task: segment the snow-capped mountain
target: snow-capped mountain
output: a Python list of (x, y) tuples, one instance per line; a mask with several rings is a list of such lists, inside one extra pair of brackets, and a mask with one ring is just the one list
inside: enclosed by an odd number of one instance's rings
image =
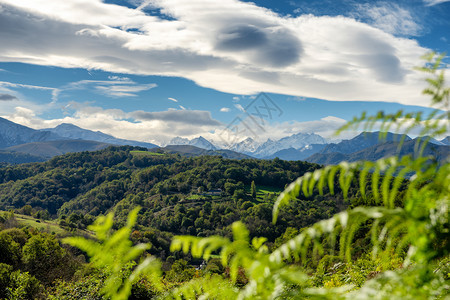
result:
[(217, 150), (218, 148), (213, 144), (212, 143), (201, 136), (198, 137), (190, 140), (186, 138), (176, 137), (171, 140), (166, 144), (169, 145), (189, 145), (204, 149), (211, 150)]
[(328, 141), (319, 135), (312, 133), (299, 133), (279, 139), (281, 140), (276, 141), (269, 139), (264, 143), (257, 148), (253, 153), (254, 156), (259, 157), (268, 157), (281, 150), (290, 148), (299, 149), (312, 144), (326, 144)]
[(166, 142), (165, 146), (170, 145), (189, 145), (190, 140), (188, 138), (176, 137), (172, 139), (167, 143)]
[(6, 119), (0, 117), (0, 149), (8, 147), (27, 143), (36, 142), (63, 140), (64, 138), (58, 135), (48, 131), (41, 131), (17, 124)]
[(246, 154), (252, 155), (261, 145), (262, 144), (258, 142), (249, 137), (244, 140), (235, 144), (230, 147), (230, 150)]
[(217, 147), (209, 141), (207, 140), (201, 136), (200, 136), (196, 138), (195, 138), (190, 141), (190, 145), (205, 149), (210, 150), (217, 150)]

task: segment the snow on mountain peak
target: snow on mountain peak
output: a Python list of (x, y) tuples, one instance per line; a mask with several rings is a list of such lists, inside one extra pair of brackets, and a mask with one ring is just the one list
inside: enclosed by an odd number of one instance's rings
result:
[(166, 145), (190, 145), (209, 150), (217, 150), (217, 147), (213, 145), (210, 141), (201, 136), (197, 137), (190, 140), (189, 139), (180, 137), (176, 137), (169, 141), (170, 142)]

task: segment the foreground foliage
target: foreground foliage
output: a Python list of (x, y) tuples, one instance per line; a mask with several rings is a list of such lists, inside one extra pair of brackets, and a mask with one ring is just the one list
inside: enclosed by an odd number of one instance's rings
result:
[(111, 233), (113, 222), (113, 214), (98, 218), (94, 224), (89, 228), (96, 233), (96, 237), (99, 242), (94, 241), (79, 237), (72, 237), (64, 239), (63, 241), (86, 252), (91, 259), (91, 263), (94, 267), (103, 270), (108, 276), (101, 291), (109, 298), (116, 300), (127, 299), (131, 292), (132, 284), (139, 280), (141, 276), (146, 276), (156, 287), (160, 287), (159, 277), (161, 276), (160, 271), (160, 264), (154, 257), (148, 256), (136, 267), (132, 271), (129, 275), (124, 278), (124, 266), (133, 266), (136, 259), (140, 257), (149, 246), (148, 244), (139, 244), (134, 247), (129, 239), (133, 226), (135, 225), (139, 208), (132, 211), (129, 215), (127, 225), (113, 233)]
[[(220, 237), (199, 238), (183, 236), (175, 237), (171, 250), (182, 250), (207, 260), (213, 251), (219, 251), (224, 266), (229, 266), (234, 282), (240, 267), (244, 269), (249, 283), (237, 293), (237, 299), (254, 298), (268, 299), (281, 298), (323, 297), (332, 299), (341, 298), (418, 299), (444, 297), (448, 292), (448, 273), (436, 267), (436, 263), (448, 259), (449, 243), (448, 209), (450, 200), (450, 163), (437, 164), (433, 157), (421, 157), (426, 141), (418, 144), (415, 157), (410, 156), (385, 158), (374, 163), (370, 162), (342, 163), (336, 166), (329, 166), (304, 175), (291, 184), (278, 198), (273, 208), (273, 220), (275, 224), (281, 207), (302, 195), (308, 197), (316, 189), (322, 194), (326, 186), (333, 192), (336, 178), (346, 197), (353, 181), (357, 179), (363, 205), (337, 214), (330, 219), (321, 221), (308, 228), (270, 253), (264, 245), (264, 238), (254, 238), (250, 241), (247, 230), (239, 222), (233, 225), (233, 241)], [(339, 288), (312, 288), (307, 282), (311, 279), (298, 263), (306, 264), (310, 253), (318, 257), (337, 257), (338, 261), (351, 263), (353, 256), (355, 237), (359, 230), (366, 225), (370, 227), (372, 258), (390, 259), (394, 257), (401, 258), (402, 267), (394, 271), (383, 272), (364, 283), (360, 289), (349, 292), (354, 286), (342, 285), (339, 278), (324, 285), (329, 287), (340, 286)], [(343, 129), (365, 124), (365, 129), (381, 124), (384, 133), (394, 124), (399, 132), (407, 125), (407, 131), (421, 127), (421, 134), (433, 138), (448, 132), (449, 120), (449, 88), (444, 86), (443, 71), (439, 71), (442, 56), (435, 59), (433, 54), (427, 58), (433, 63), (421, 69), (434, 76), (427, 79), (430, 86), (423, 92), (432, 96), (432, 103), (437, 109), (425, 118), (420, 112), (414, 115), (401, 113), (386, 116), (382, 111), (372, 117), (361, 115)], [(396, 203), (399, 193), (403, 194), (402, 203)], [(407, 190), (400, 190), (403, 182), (407, 182)], [(201, 290), (197, 295), (211, 292)]]
[[(262, 183), (267, 178), (289, 179), (293, 173), (286, 176), (273, 172), (268, 177), (258, 177), (258, 163), (250, 160), (235, 166), (233, 161), (220, 161), (228, 165), (223, 170), (227, 180), (221, 180), (213, 161), (198, 159), (198, 167), (195, 171), (189, 170), (194, 160), (180, 160), (164, 156), (155, 159), (175, 159), (172, 167), (161, 166), (134, 173), (130, 181), (108, 181), (107, 186), (120, 190), (127, 186), (137, 187), (137, 182), (147, 182), (148, 186), (143, 189), (153, 197), (154, 209), (138, 216), (143, 220), (166, 211), (175, 213), (173, 226), (191, 224), (195, 209), (186, 210), (175, 198), (165, 197), (175, 207), (171, 210), (157, 206), (169, 191), (189, 189), (183, 180), (192, 180), (198, 193), (189, 197), (196, 202), (211, 182), (202, 182), (201, 174), (206, 175), (251, 217), (257, 215), (272, 219), (275, 226), (284, 221), (284, 234), (258, 238), (257, 233), (267, 233), (271, 229), (257, 230), (251, 227), (253, 219), (246, 218), (231, 225), (231, 234), (202, 237), (207, 231), (193, 232), (199, 236), (180, 235), (173, 238), (170, 249), (174, 253), (162, 264), (148, 254), (149, 245), (140, 243), (142, 235), (135, 229), (139, 208), (131, 210), (125, 225), (121, 229), (115, 230), (112, 213), (101, 217), (88, 228), (95, 233), (95, 238), (70, 237), (63, 241), (83, 250), (90, 258), (90, 263), (77, 273), (74, 281), (53, 278), (35, 266), (40, 257), (55, 258), (58, 266), (64, 267), (62, 260), (65, 253), (53, 236), (39, 233), (24, 236), (19, 232), (0, 233), (0, 279), (2, 296), (17, 299), (44, 294), (42, 284), (55, 283), (47, 292), (47, 297), (54, 299), (88, 298), (93, 299), (146, 299), (153, 298), (176, 299), (436, 299), (448, 297), (450, 268), (449, 245), (450, 164), (448, 160), (438, 163), (434, 157), (423, 157), (422, 152), (428, 140), (449, 132), (449, 88), (444, 85), (443, 71), (439, 70), (442, 58), (429, 55), (430, 62), (423, 70), (432, 75), (427, 80), (431, 86), (423, 92), (430, 95), (436, 110), (427, 116), (399, 112), (390, 116), (380, 112), (374, 116), (363, 115), (342, 128), (351, 128), (381, 126), (384, 132), (395, 126), (398, 131), (420, 129), (425, 138), (418, 142), (413, 156), (383, 158), (375, 162), (342, 163), (336, 166), (296, 170), (303, 173), (281, 193), (273, 204), (272, 214), (266, 214), (270, 201), (257, 204), (257, 183)], [(310, 225), (286, 227), (286, 208), (290, 211), (326, 194), (328, 198), (338, 192), (347, 199), (350, 207)], [(201, 208), (202, 221), (195, 221), (195, 227), (208, 228), (204, 217), (211, 216), (210, 222), (218, 221), (219, 208), (206, 201)], [(142, 197), (127, 196), (124, 202), (116, 203), (116, 210), (122, 223), (124, 213), (139, 204), (146, 204)], [(86, 202), (99, 191), (94, 191), (61, 208)], [(278, 170), (285, 162), (275, 160), (266, 164)], [(186, 258), (192, 263), (204, 262), (195, 270), (186, 260), (177, 258)], [(113, 172), (130, 174), (122, 165)], [(127, 153), (119, 153), (112, 158), (123, 160)], [(173, 178), (168, 174), (183, 170)]]

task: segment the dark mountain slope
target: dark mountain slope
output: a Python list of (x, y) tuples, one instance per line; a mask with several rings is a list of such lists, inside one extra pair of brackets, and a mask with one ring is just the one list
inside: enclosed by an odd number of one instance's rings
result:
[(204, 155), (211, 156), (222, 156), (223, 158), (234, 159), (245, 159), (251, 158), (250, 156), (237, 152), (230, 150), (208, 150), (194, 146), (190, 145), (168, 145), (168, 146), (157, 149), (166, 153), (177, 153), (184, 156), (192, 157)]
[(281, 150), (268, 157), (265, 158), (268, 159), (272, 159), (276, 157), (277, 157), (284, 160), (294, 160), (292, 161), (300, 160), (304, 160), (310, 156), (320, 151), (328, 145), (325, 144), (311, 144), (299, 149), (291, 148)]
[(112, 145), (95, 141), (75, 140), (60, 140), (58, 141), (37, 142), (18, 145), (6, 148), (7, 151), (14, 152), (24, 153), (28, 154), (38, 156), (45, 158), (50, 158), (54, 156), (61, 155), (67, 153), (73, 152), (92, 151), (100, 150)]
[[(401, 140), (402, 136), (398, 134), (388, 133), (387, 134), (384, 140), (380, 140), (379, 136), (379, 132), (364, 132), (349, 140), (344, 140), (339, 143), (335, 144), (329, 144), (319, 152), (320, 154), (331, 153), (335, 152), (347, 154), (353, 153), (376, 145), (385, 142), (397, 142)], [(406, 135), (405, 140), (406, 142), (412, 139)]]
[[(399, 142), (387, 142), (370, 147), (353, 153), (348, 154), (333, 152), (335, 153), (317, 153), (306, 159), (309, 162), (321, 164), (337, 164), (343, 161), (347, 161), (351, 162), (363, 160), (375, 161), (384, 157), (387, 157), (399, 154), (400, 156), (409, 155), (413, 155), (415, 152), (415, 147), (417, 140), (408, 140), (402, 145), (400, 153), (398, 150)], [(450, 154), (450, 146), (438, 145), (428, 143), (423, 154), (425, 156), (432, 156), (439, 162), (443, 162)]]
[(136, 141), (116, 138), (110, 135), (103, 133), (99, 131), (95, 131), (84, 129), (72, 124), (64, 123), (54, 128), (44, 129), (45, 131), (49, 131), (63, 137), (67, 139), (80, 139), (85, 140), (94, 141), (116, 145), (126, 145), (143, 147), (147, 148), (151, 148), (158, 147), (157, 145), (150, 143)]
[(0, 150), (0, 162), (8, 164), (18, 164), (36, 162), (42, 162), (46, 160), (46, 158), (39, 156), (29, 154), (25, 153), (16, 152)]
[(35, 130), (31, 128), (17, 124), (3, 118), (0, 118), (0, 149), (6, 148), (11, 146), (34, 142), (52, 141), (65, 139), (54, 133), (47, 131), (43, 131)]

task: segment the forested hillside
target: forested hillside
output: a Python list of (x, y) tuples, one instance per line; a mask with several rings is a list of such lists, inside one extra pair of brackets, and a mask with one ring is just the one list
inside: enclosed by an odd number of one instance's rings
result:
[[(163, 260), (168, 273), (176, 261), (175, 268), (184, 262), (183, 269), (192, 270), (189, 264), (202, 262), (191, 261), (192, 257), (170, 253), (170, 242), (174, 235), (183, 234), (206, 236), (217, 234), (231, 236), (230, 224), (241, 220), (248, 228), (252, 236), (266, 236), (270, 244), (277, 245), (302, 228), (328, 217), (348, 207), (341, 194), (313, 195), (299, 205), (290, 205), (282, 210), (279, 225), (272, 225), (272, 209), (274, 201), (286, 185), (307, 172), (313, 171), (320, 166), (300, 161), (290, 162), (277, 159), (271, 160), (243, 159), (239, 160), (225, 159), (219, 156), (184, 157), (177, 154), (150, 152), (140, 148), (121, 145), (94, 152), (73, 153), (56, 157), (46, 162), (0, 167), (0, 209), (12, 212), (3, 214), (3, 229), (43, 224), (41, 230), (55, 233), (54, 225), (45, 225), (47, 219), (53, 219), (62, 229), (55, 232), (60, 236), (78, 234), (94, 221), (97, 216), (115, 212), (116, 228), (123, 226), (131, 209), (137, 206), (141, 207), (137, 226), (133, 234), (133, 242), (149, 242), (153, 245), (149, 252)], [(69, 280), (77, 268), (81, 268), (82, 263), (74, 258), (80, 252), (61, 248), (58, 255), (70, 257), (74, 270), (62, 276), (56, 274), (55, 277)], [(40, 239), (55, 239), (52, 235), (45, 236), (32, 228), (16, 233), (24, 237), (19, 248), (5, 250), (15, 252), (31, 238)], [(54, 284), (53, 277), (48, 279), (33, 271), (34, 293), (43, 293), (43, 289)], [(36, 222), (18, 222), (12, 211), (36, 217)], [(18, 255), (12, 265), (14, 269), (23, 272), (30, 270)], [(64, 260), (47, 268), (59, 268)], [(6, 257), (1, 262), (11, 265)], [(179, 282), (179, 278), (171, 281)]]
[[(114, 210), (118, 219), (123, 221), (131, 208), (138, 205), (142, 207), (139, 223), (144, 226), (176, 234), (207, 235), (221, 233), (234, 221), (242, 220), (250, 226), (252, 234), (267, 236), (272, 241), (283, 233), (287, 227), (303, 227), (330, 216), (346, 207), (341, 196), (328, 195), (311, 197), (311, 201), (301, 206), (293, 206), (287, 210), (282, 223), (275, 227), (270, 225), (273, 201), (286, 185), (305, 173), (316, 169), (318, 165), (302, 162), (290, 162), (279, 160), (258, 160), (254, 159), (232, 160), (216, 156), (204, 156), (188, 158), (172, 154), (148, 152), (138, 148), (124, 146), (110, 148), (95, 152), (74, 153), (56, 157), (47, 162), (4, 167), (0, 169), (0, 208), (4, 210), (12, 209), (19, 211), (30, 205), (35, 214), (39, 212), (52, 218), (63, 218), (71, 216), (69, 226), (84, 228), (97, 216)], [(251, 188), (252, 181), (258, 191), (257, 196), (252, 196)]]

